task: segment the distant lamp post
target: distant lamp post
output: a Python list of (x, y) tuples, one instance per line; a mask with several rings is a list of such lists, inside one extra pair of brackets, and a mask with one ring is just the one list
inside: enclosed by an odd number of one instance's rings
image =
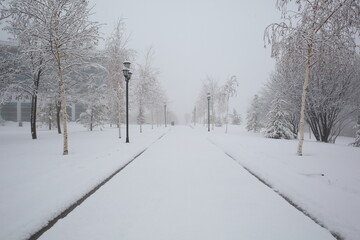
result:
[(166, 103), (166, 102), (164, 102), (164, 113), (165, 127), (167, 127), (167, 113), (166, 106), (167, 108)]
[(123, 70), (123, 74), (125, 78), (126, 84), (126, 143), (129, 143), (129, 115), (128, 111), (129, 109), (128, 102), (129, 104), (128, 97), (128, 85), (129, 81), (131, 78), (132, 72), (130, 71), (130, 67), (131, 63), (127, 61), (126, 60), (123, 64), (124, 66)]
[(210, 132), (210, 102), (211, 96), (209, 92), (208, 92), (207, 96), (208, 104), (208, 132)]

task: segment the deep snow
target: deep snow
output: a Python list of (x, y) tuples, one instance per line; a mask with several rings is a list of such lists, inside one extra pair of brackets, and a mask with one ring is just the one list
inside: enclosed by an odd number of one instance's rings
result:
[(131, 126), (130, 144), (125, 144), (125, 138), (118, 139), (118, 128), (106, 128), (102, 131), (88, 131), (78, 124), (70, 123), (69, 128), (69, 156), (62, 156), (62, 135), (58, 135), (56, 131), (49, 131), (44, 129), (39, 131), (37, 140), (31, 140), (29, 127), (27, 124), (21, 128), (17, 127), (15, 123), (7, 123), (11, 126), (0, 126), (0, 190), (1, 194), (0, 203), (0, 239), (15, 240), (27, 238), (81, 197), (112, 173), (115, 169), (119, 168), (152, 143), (166, 131), (163, 127), (152, 130), (148, 125), (144, 130), (144, 134), (140, 134), (138, 126)]
[(334, 239), (326, 229), (320, 227), (285, 201), (247, 172), (219, 149), (215, 147), (200, 134), (187, 127), (177, 127), (148, 150), (83, 204), (43, 235), (40, 239), (75, 239), (79, 240), (92, 239), (114, 239), (131, 240), (135, 239), (178, 240), (186, 240), (251, 239), (255, 240), (271, 239), (275, 240)]
[(272, 186), (276, 190), (290, 199), (330, 230), (348, 240), (360, 240), (360, 148), (350, 147), (349, 143), (353, 142), (354, 138), (339, 137), (336, 144), (332, 144), (316, 142), (314, 138), (310, 139), (308, 134), (303, 149), (304, 156), (300, 157), (296, 155), (298, 140), (272, 139), (264, 138), (262, 134), (248, 132), (240, 126), (230, 126), (228, 134), (224, 134), (224, 129), (217, 128), (208, 135), (201, 126), (198, 131), (203, 131), (210, 141), (235, 158), (240, 164), (249, 169)]
[[(116, 236), (121, 239), (147, 239), (152, 236), (174, 239), (210, 239), (215, 236), (219, 239), (240, 239), (272, 239), (297, 239), (328, 239), (329, 233), (292, 207), (270, 189), (264, 186), (223, 153), (219, 148), (228, 153), (268, 182), (278, 191), (287, 196), (332, 231), (337, 232), (349, 240), (359, 239), (360, 205), (360, 149), (347, 146), (354, 139), (341, 137), (337, 144), (324, 144), (309, 140), (304, 143), (304, 157), (295, 156), (297, 141), (265, 139), (261, 134), (248, 133), (241, 127), (230, 126), (227, 135), (222, 127), (208, 133), (202, 125), (194, 130), (186, 127), (176, 127), (124, 170), (85, 202), (64, 220), (55, 225), (44, 237), (71, 239), (67, 234), (75, 234), (69, 223), (96, 235), (93, 224), (107, 231), (99, 234), (104, 239), (110, 239)], [(76, 124), (70, 124), (70, 156), (61, 156), (62, 137), (54, 131), (40, 130), (38, 140), (31, 140), (28, 126), (19, 129), (13, 122), (0, 127), (0, 239), (25, 239), (115, 170), (152, 143), (171, 128), (156, 128), (152, 131), (148, 125), (142, 135), (137, 126), (131, 126), (130, 144), (125, 144), (123, 139), (117, 139), (117, 128), (107, 128), (103, 131), (90, 132)], [(74, 219), (83, 220), (88, 226), (72, 222)], [(299, 231), (298, 226), (309, 230)], [(78, 231), (79, 237), (87, 235)]]

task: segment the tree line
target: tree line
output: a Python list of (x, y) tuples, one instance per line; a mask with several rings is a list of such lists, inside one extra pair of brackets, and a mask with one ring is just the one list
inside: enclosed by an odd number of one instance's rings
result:
[[(68, 131), (67, 127), (68, 117), (67, 110), (69, 102), (83, 104), (86, 109), (80, 116), (79, 121), (85, 125), (91, 130), (97, 125), (101, 125), (105, 123), (116, 124), (119, 128), (119, 137), (121, 138), (121, 124), (124, 120), (124, 110), (125, 80), (122, 72), (124, 60), (135, 62), (137, 58), (136, 51), (128, 47), (129, 38), (126, 32), (124, 19), (120, 19), (115, 26), (113, 31), (106, 39), (104, 50), (98, 50), (97, 46), (101, 37), (99, 31), (102, 24), (91, 20), (92, 8), (88, 1), (68, 0), (38, 0), (34, 1), (20, 0), (14, 0), (8, 1), (0, 0), (0, 23), (5, 23), (4, 28), (16, 42), (16, 46), (10, 45), (2, 45), (0, 51), (0, 107), (13, 97), (31, 100), (31, 135), (32, 139), (37, 139), (36, 124), (39, 118), (48, 122), (51, 129), (51, 123), (55, 118), (58, 132), (63, 134), (63, 154), (68, 155)], [(166, 99), (166, 95), (157, 78), (159, 71), (153, 67), (154, 50), (150, 47), (144, 55), (143, 59), (132, 66), (133, 77), (130, 84), (131, 108), (138, 109), (138, 122), (140, 126), (145, 122), (144, 115), (145, 111), (151, 112), (152, 117)]]
[[(225, 133), (229, 132), (228, 131), (228, 124), (240, 125), (242, 120), (240, 114), (234, 109), (230, 113), (230, 99), (236, 96), (237, 93), (238, 81), (237, 77), (233, 75), (227, 78), (222, 84), (211, 76), (207, 76), (203, 81), (199, 95), (193, 111), (193, 120), (194, 124), (199, 123), (206, 124), (210, 120), (211, 125), (213, 130), (215, 126), (220, 126), (225, 125)], [(208, 114), (208, 108), (210, 105), (210, 111)], [(210, 119), (207, 118), (210, 114)], [(211, 98), (208, 100), (208, 96)]]
[(360, 0), (352, 0), (331, 1), (323, 0), (301, 0), (297, 1), (285, 0), (278, 0), (276, 6), (281, 12), (283, 22), (270, 24), (265, 30), (264, 39), (266, 45), (271, 45), (271, 54), (276, 60), (276, 67), (269, 80), (261, 92), (255, 96), (248, 110), (247, 119), (247, 130), (259, 131), (261, 127), (266, 127), (265, 136), (273, 138), (299, 138), (299, 143), (297, 152), (301, 157), (304, 138), (305, 121), (309, 126), (317, 141), (334, 143), (336, 139), (347, 124), (356, 122), (357, 137), (353, 145), (359, 147), (360, 123), (357, 118), (360, 113), (360, 65), (359, 44), (360, 22)]

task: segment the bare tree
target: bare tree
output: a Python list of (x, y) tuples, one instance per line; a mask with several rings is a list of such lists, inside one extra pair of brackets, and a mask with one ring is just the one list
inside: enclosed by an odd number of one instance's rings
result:
[(137, 121), (140, 127), (140, 132), (142, 132), (142, 126), (145, 122), (145, 114), (146, 108), (150, 110), (152, 126), (154, 119), (153, 117), (155, 106), (161, 104), (161, 101), (166, 102), (163, 95), (163, 91), (159, 82), (157, 78), (159, 72), (153, 65), (154, 49), (150, 46), (146, 51), (143, 62), (144, 63), (138, 64), (136, 76), (135, 94), (136, 104), (139, 110), (138, 114)]
[(121, 17), (117, 22), (111, 34), (106, 41), (106, 46), (104, 54), (104, 65), (107, 71), (107, 76), (106, 80), (109, 94), (108, 93), (108, 98), (110, 109), (110, 115), (112, 116), (112, 120), (116, 122), (118, 126), (119, 130), (119, 138), (121, 138), (121, 123), (124, 116), (124, 101), (125, 89), (124, 91), (125, 80), (122, 71), (123, 61), (132, 59), (134, 54), (132, 50), (127, 47), (129, 39), (129, 37), (126, 33), (125, 24), (124, 20)]
[(225, 105), (225, 125), (226, 123), (225, 133), (229, 132), (228, 131), (229, 113), (229, 107), (230, 97), (232, 97), (236, 96), (238, 83), (236, 76), (231, 76), (226, 82), (221, 91), (221, 98), (222, 98)]

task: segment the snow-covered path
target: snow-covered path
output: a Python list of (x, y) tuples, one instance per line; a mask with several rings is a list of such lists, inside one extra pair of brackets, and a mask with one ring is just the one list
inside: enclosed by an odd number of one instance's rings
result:
[(208, 240), (231, 239), (247, 239), (288, 240), (319, 239), (323, 240), (334, 239), (329, 232), (316, 224), (247, 172), (219, 149), (209, 142), (202, 134), (187, 127), (176, 127), (99, 190), (71, 213), (43, 235), (40, 239), (116, 239), (127, 240), (131, 239), (174, 240), (204, 239)]

